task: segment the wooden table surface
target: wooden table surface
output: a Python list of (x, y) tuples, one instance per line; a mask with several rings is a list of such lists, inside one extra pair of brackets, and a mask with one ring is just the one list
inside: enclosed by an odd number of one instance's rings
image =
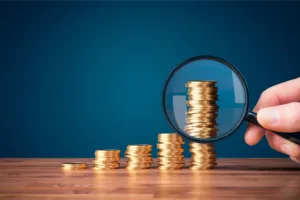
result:
[[(139, 200), (148, 199), (155, 199), (159, 200), (166, 199), (174, 200), (199, 199), (207, 200), (212, 199), (283, 199), (300, 199), (300, 165), (296, 164), (288, 159), (218, 159), (218, 165), (216, 169), (204, 171), (193, 171), (187, 168), (174, 171), (159, 171), (156, 167), (156, 162), (152, 163), (154, 168), (137, 171), (129, 171), (123, 168), (109, 171), (96, 171), (91, 168), (83, 170), (71, 171), (65, 171), (60, 168), (61, 162), (69, 162), (78, 161), (85, 162), (92, 166), (92, 159), (0, 159), (0, 199), (26, 199), (30, 200), (43, 199), (72, 199), (88, 200), (95, 199), (101, 200), (122, 199), (135, 199)], [(122, 159), (122, 168), (126, 161)]]

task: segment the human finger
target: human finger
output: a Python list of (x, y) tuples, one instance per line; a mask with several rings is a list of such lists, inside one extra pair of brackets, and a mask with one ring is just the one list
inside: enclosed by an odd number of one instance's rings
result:
[(257, 114), (257, 119), (260, 125), (264, 127), (266, 129), (279, 132), (285, 132), (289, 133), (298, 132), (300, 131), (300, 102), (293, 102), (287, 104), (260, 109)]
[(300, 157), (300, 146), (275, 134), (270, 131), (267, 131), (266, 134), (267, 139), (270, 147), (275, 150), (279, 152), (283, 153), (290, 156), (291, 157), (296, 158)]

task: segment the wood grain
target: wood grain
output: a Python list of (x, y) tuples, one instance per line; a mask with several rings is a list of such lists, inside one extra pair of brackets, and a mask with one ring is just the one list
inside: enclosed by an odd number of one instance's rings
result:
[[(60, 168), (61, 162), (69, 162), (78, 161), (85, 162), (92, 166), (92, 159), (0, 159), (0, 199), (26, 199), (30, 200), (43, 199), (78, 199), (82, 200), (89, 199), (107, 200), (118, 199), (135, 199), (139, 200), (148, 199), (155, 199), (159, 200), (166, 199), (201, 199), (205, 200), (216, 199), (300, 199), (300, 166), (288, 159), (218, 159), (218, 165), (216, 169), (205, 171), (193, 171), (187, 168), (174, 171), (160, 171), (155, 168), (156, 163), (154, 161), (152, 169), (133, 171), (129, 171), (123, 168), (109, 171), (96, 171), (91, 168), (85, 170), (69, 171), (65, 171)], [(122, 168), (126, 161), (122, 159)]]

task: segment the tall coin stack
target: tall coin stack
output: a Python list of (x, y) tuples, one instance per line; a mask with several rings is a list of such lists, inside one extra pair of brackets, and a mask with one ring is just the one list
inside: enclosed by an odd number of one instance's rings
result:
[(182, 137), (175, 133), (162, 133), (158, 135), (158, 142), (157, 146), (158, 150), (158, 168), (161, 169), (165, 170), (172, 169), (179, 169), (183, 168), (184, 164), (184, 158), (183, 154), (184, 150), (181, 145), (184, 144)]
[[(186, 85), (188, 88), (188, 93), (189, 99), (187, 102), (189, 109), (187, 115), (188, 116), (186, 120), (187, 124), (185, 128), (186, 133), (193, 137), (200, 138), (210, 138), (215, 137), (218, 131), (216, 121), (217, 117), (218, 107), (216, 102), (218, 99), (218, 89), (216, 86), (216, 81), (189, 81)], [(190, 142), (191, 161), (190, 169), (212, 169), (217, 165), (216, 160), (216, 156), (214, 144), (202, 144), (198, 143)]]
[(126, 168), (129, 169), (147, 169), (151, 167), (152, 161), (152, 145), (142, 144), (140, 145), (128, 145), (125, 153), (125, 157), (128, 159), (127, 162)]
[(95, 153), (94, 168), (97, 169), (115, 169), (119, 168), (120, 164), (119, 162), (120, 158), (120, 150), (110, 149), (108, 150), (96, 150)]

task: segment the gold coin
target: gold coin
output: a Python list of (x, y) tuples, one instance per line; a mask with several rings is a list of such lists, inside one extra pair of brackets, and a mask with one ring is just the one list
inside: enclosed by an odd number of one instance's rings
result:
[(127, 163), (130, 164), (136, 165), (143, 164), (147, 164), (152, 163), (152, 160), (142, 160), (144, 161), (140, 160), (128, 160)]
[(73, 169), (71, 170), (75, 169), (73, 170), (78, 169), (85, 169), (87, 168), (87, 164), (86, 163), (78, 162), (72, 162), (70, 163), (63, 163), (61, 164), (62, 168), (68, 170)]
[(195, 131), (205, 134), (205, 133), (209, 134), (216, 133), (219, 131), (217, 128), (206, 127), (202, 127), (198, 124), (189, 124), (185, 126), (185, 131), (190, 131), (191, 129), (194, 133)]
[[(195, 95), (190, 95), (189, 98), (189, 100), (195, 100), (199, 101), (206, 100), (219, 100), (217, 96), (209, 95), (205, 96)], [(201, 109), (204, 110), (206, 108), (210, 107), (214, 107), (219, 108), (218, 106), (200, 106), (204, 108)], [(190, 108), (192, 107), (196, 108), (194, 107), (201, 107), (198, 105), (193, 105), (189, 106)]]
[(197, 138), (208, 139), (215, 138), (216, 136), (216, 134), (212, 133), (214, 134), (206, 133), (201, 133), (194, 131), (196, 132), (188, 132), (186, 133), (192, 137)]
[(110, 166), (94, 166), (93, 169), (98, 170), (104, 170), (113, 169), (117, 169), (120, 167)]
[(204, 94), (202, 95), (209, 94), (217, 94), (218, 90), (218, 88), (216, 87), (189, 87), (188, 90), (188, 94), (195, 93)]
[(208, 87), (211, 86), (215, 86), (215, 85), (217, 82), (213, 80), (209, 80), (205, 81), (189, 81), (186, 83), (186, 87), (195, 87), (204, 86)]
[(208, 148), (213, 148), (216, 146), (212, 143), (201, 143), (191, 142), (190, 141), (189, 146), (193, 147), (196, 146), (194, 147)]
[(139, 164), (137, 164), (127, 163), (126, 168), (129, 169), (143, 169), (150, 168), (151, 167), (151, 163)]
[(201, 163), (206, 162), (214, 161), (215, 162), (216, 160), (216, 154), (207, 155), (203, 153), (201, 156), (201, 154), (197, 155), (191, 156), (191, 160), (193, 160), (193, 162), (203, 162)]
[(157, 168), (160, 170), (172, 170), (181, 169), (185, 166), (184, 165), (180, 165), (176, 166), (172, 165), (173, 166), (158, 166)]
[(152, 161), (152, 157), (128, 157), (128, 159), (127, 157), (128, 161)]
[(212, 165), (207, 165), (201, 166), (193, 165), (189, 167), (190, 169), (195, 170), (206, 170), (215, 168), (216, 164), (210, 164)]
[(150, 152), (152, 150), (152, 146), (150, 145), (131, 145), (127, 146), (127, 152), (142, 152), (140, 153), (145, 152)]
[(211, 113), (218, 112), (219, 107), (217, 106), (213, 106), (209, 107), (189, 107), (188, 111), (185, 113), (189, 115), (190, 114), (202, 114)]
[(120, 151), (121, 150), (109, 149), (107, 150), (96, 150), (95, 152), (95, 156), (98, 157), (115, 157), (113, 156), (119, 157)]
[(182, 137), (179, 135), (175, 133), (168, 133), (170, 134), (166, 133), (161, 133), (159, 134), (158, 135), (158, 139), (161, 140), (174, 140), (178, 141), (182, 140)]
[(132, 149), (138, 148), (136, 149), (144, 148), (149, 149), (147, 148), (152, 148), (152, 145), (146, 144), (138, 144), (136, 145), (128, 145), (127, 148), (134, 148)]
[(105, 164), (116, 163), (120, 160), (94, 160), (93, 163), (96, 164)]
[(217, 113), (197, 113), (195, 114), (189, 114), (188, 117), (191, 118), (206, 118), (213, 119), (217, 119), (218, 115)]
[(97, 162), (93, 164), (96, 164), (94, 165), (101, 166), (118, 166), (121, 164), (119, 162), (107, 163), (99, 163)]
[(184, 152), (184, 149), (182, 148), (182, 144), (179, 148), (175, 148), (165, 149), (158, 149), (158, 152), (165, 153), (169, 154), (170, 153), (180, 154)]
[(176, 141), (172, 140), (174, 141), (170, 140), (159, 140), (158, 143), (165, 144), (176, 144), (181, 145), (186, 143), (182, 141)]
[(169, 162), (178, 161), (179, 162), (184, 161), (184, 160), (183, 156), (178, 157), (180, 156), (176, 157), (159, 157), (157, 158), (158, 162)]
[(123, 155), (127, 158), (131, 158), (142, 157), (140, 158), (147, 157), (152, 157), (152, 154), (150, 153), (145, 154), (133, 153), (126, 153)]
[(186, 164), (182, 163), (174, 163), (168, 162), (164, 163), (160, 162), (159, 161), (158, 166), (173, 167), (182, 167)]
[(127, 155), (130, 156), (151, 156), (151, 151), (125, 151), (124, 155), (127, 156)]
[(152, 167), (150, 166), (137, 166), (133, 167), (126, 167), (126, 169), (131, 170), (135, 170), (148, 169)]
[(182, 145), (180, 144), (171, 144), (157, 143), (157, 148), (160, 149), (177, 149), (182, 148)]
[(181, 154), (185, 151), (181, 148), (177, 148), (179, 149), (158, 149), (158, 153), (164, 155), (183, 155)]
[[(216, 96), (216, 99), (204, 99), (205, 98), (205, 96), (197, 95), (193, 96), (189, 96), (189, 98), (186, 102), (186, 104), (190, 109), (193, 108), (201, 107), (206, 108), (214, 107), (218, 107), (217, 100), (216, 102), (217, 98)], [(208, 95), (208, 98), (210, 98), (211, 95)], [(202, 99), (200, 98), (204, 98)]]
[(200, 118), (196, 118), (188, 117), (186, 120), (187, 124), (189, 124), (191, 126), (195, 126), (202, 127), (203, 123), (204, 125), (208, 124), (212, 124), (216, 125), (217, 123), (216, 119)]

